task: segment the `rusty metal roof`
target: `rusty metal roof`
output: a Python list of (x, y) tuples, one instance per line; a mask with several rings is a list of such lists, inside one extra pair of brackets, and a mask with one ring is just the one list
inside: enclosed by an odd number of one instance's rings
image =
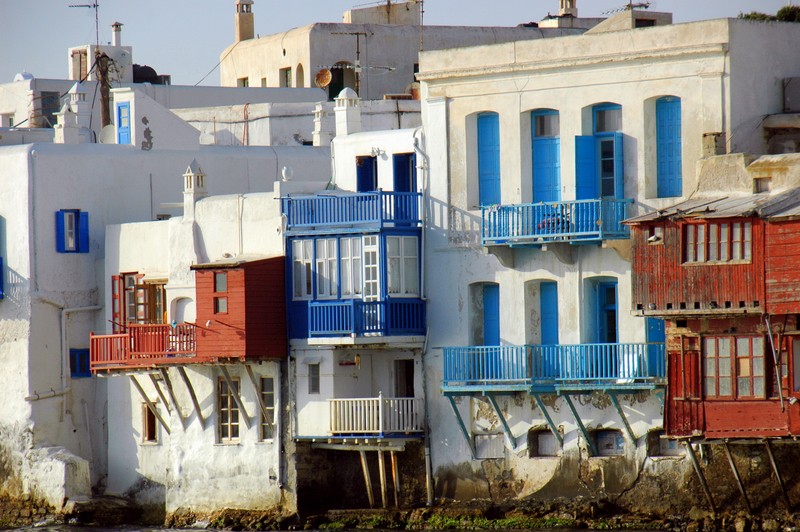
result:
[(627, 219), (623, 223), (634, 224), (669, 219), (705, 219), (736, 218), (757, 216), (763, 219), (786, 219), (800, 216), (800, 188), (776, 193), (763, 193), (738, 196), (723, 196), (696, 198), (685, 201), (663, 209)]

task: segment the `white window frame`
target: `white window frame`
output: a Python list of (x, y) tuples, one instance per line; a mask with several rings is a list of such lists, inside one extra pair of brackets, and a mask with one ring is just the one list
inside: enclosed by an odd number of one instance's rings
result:
[(78, 213), (74, 211), (69, 211), (67, 210), (63, 212), (64, 220), (64, 250), (68, 252), (73, 252), (77, 251), (78, 241), (77, 227)]
[(334, 299), (338, 298), (338, 261), (337, 238), (315, 239), (315, 259), (316, 269), (315, 273), (316, 281), (316, 295), (317, 299)]
[(308, 300), (312, 299), (312, 275), (313, 277), (312, 267), (313, 239), (302, 239), (292, 241), (292, 266), (293, 300)]
[[(418, 238), (414, 236), (386, 236), (387, 268), (387, 292), (389, 296), (410, 297), (419, 297), (419, 261)], [(408, 275), (413, 275), (416, 282), (416, 288), (410, 286)], [(399, 286), (392, 282), (396, 276)], [(413, 244), (409, 246), (413, 253), (406, 249), (409, 243)], [(394, 247), (391, 243), (396, 243)], [(396, 246), (395, 250), (391, 249)]]
[[(233, 394), (238, 394), (241, 386), (238, 378), (231, 378), (232, 383), (236, 389), (234, 390), (229, 389), (227, 382), (223, 377), (218, 378), (217, 401), (218, 441), (223, 444), (236, 443), (240, 442), (241, 429), (240, 424), (241, 414), (238, 405)], [(223, 412), (227, 413), (227, 420), (223, 422)]]
[(362, 251), (363, 255), (363, 299), (366, 301), (377, 301), (380, 297), (380, 264), (379, 239), (377, 235), (365, 235), (363, 239)]
[(340, 261), (341, 297), (344, 299), (361, 299), (363, 292), (363, 274), (362, 241), (361, 237), (346, 237), (339, 240)]

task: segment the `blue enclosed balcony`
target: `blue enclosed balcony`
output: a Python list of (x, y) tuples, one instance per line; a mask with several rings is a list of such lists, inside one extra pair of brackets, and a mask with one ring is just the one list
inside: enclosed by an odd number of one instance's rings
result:
[(352, 299), (337, 301), (315, 301), (308, 303), (308, 337), (365, 336), (413, 336), (425, 334), (425, 302), (419, 299), (390, 299), (382, 301), (367, 301)]
[(663, 343), (636, 343), (626, 344), (609, 344), (490, 346), (444, 347), (444, 375), (442, 389), (444, 393), (508, 393), (518, 391), (528, 391), (538, 393), (555, 393), (586, 390), (650, 389), (665, 383), (665, 348)]
[(421, 225), (420, 213), (421, 194), (417, 192), (392, 192), (376, 191), (356, 193), (338, 193), (332, 192), (306, 196), (282, 197), (282, 213), (286, 218), (286, 233), (292, 235), (332, 232), (343, 233), (350, 229), (355, 232), (393, 227), (413, 227)]
[(549, 202), (545, 203), (509, 205), (495, 205), (482, 207), (482, 245), (497, 245), (519, 246), (528, 245), (540, 245), (555, 242), (564, 242), (577, 244), (596, 243), (613, 239), (629, 239), (630, 229), (621, 222), (628, 217), (632, 199), (608, 199)]

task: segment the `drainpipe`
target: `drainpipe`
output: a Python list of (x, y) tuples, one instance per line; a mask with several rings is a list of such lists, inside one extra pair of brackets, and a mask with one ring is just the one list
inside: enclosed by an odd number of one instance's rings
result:
[(429, 157), (419, 145), (419, 139), (416, 134), (422, 130), (418, 127), (414, 132), (413, 145), (415, 152), (420, 154), (424, 162), (417, 167), (422, 170), (423, 186), (423, 191), (421, 215), (422, 224), (421, 247), (423, 256), (422, 259), (422, 265), (420, 277), (420, 291), (422, 300), (426, 300), (425, 281), (425, 276), (427, 257), (426, 247), (427, 217), (428, 180), (429, 166)]
[(424, 410), (424, 420), (425, 424), (424, 437), (424, 448), (426, 475), (426, 491), (427, 497), (425, 505), (429, 507), (433, 506), (434, 498), (433, 480), (431, 454), (429, 413), (427, 397), (427, 389), (426, 366), (425, 362), (428, 343), (428, 337), (431, 328), (427, 328), (421, 359), (423, 387), (422, 387)]

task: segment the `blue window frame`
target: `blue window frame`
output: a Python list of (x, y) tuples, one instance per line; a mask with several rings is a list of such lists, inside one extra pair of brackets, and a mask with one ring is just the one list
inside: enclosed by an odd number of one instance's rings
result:
[(614, 104), (601, 104), (593, 107), (593, 136), (576, 136), (576, 197), (580, 200), (607, 198), (624, 199), (624, 179), (623, 136), (620, 131), (622, 124), (621, 106)]
[(483, 345), (490, 346), (495, 346), (500, 345), (500, 318), (499, 314), (500, 310), (499, 299), (499, 285), (495, 284), (485, 284), (483, 287)]
[(359, 156), (356, 161), (357, 192), (370, 192), (378, 190), (377, 173), (377, 158), (373, 156)]
[(657, 194), (658, 198), (671, 197), (680, 197), (682, 193), (681, 112), (681, 99), (673, 96), (660, 98), (656, 102), (656, 137), (657, 159)]
[(91, 377), (90, 364), (90, 353), (89, 349), (69, 349), (70, 365), (70, 374), (72, 378), (82, 378)]
[(557, 282), (540, 282), (540, 313), (541, 345), (559, 345), (559, 338), (558, 299)]
[(499, 114), (492, 112), (479, 113), (477, 119), (477, 135), (478, 169), (479, 201), (480, 205), (488, 205), (501, 204), (500, 181), (500, 151), (499, 128)]
[(56, 251), (60, 253), (88, 253), (90, 248), (89, 241), (89, 220), (88, 213), (77, 209), (63, 209), (55, 212), (56, 234)]
[(597, 336), (595, 340), (598, 343), (618, 343), (617, 290), (617, 281), (605, 281), (596, 283), (597, 293), (597, 309), (596, 313), (597, 323), (596, 330)]
[(131, 144), (130, 115), (130, 102), (122, 102), (117, 104), (116, 108), (117, 110), (117, 144)]
[(536, 110), (531, 113), (533, 182), (533, 202), (553, 202), (561, 200), (560, 190), (561, 186), (560, 167), (560, 139), (559, 114), (557, 110)]

